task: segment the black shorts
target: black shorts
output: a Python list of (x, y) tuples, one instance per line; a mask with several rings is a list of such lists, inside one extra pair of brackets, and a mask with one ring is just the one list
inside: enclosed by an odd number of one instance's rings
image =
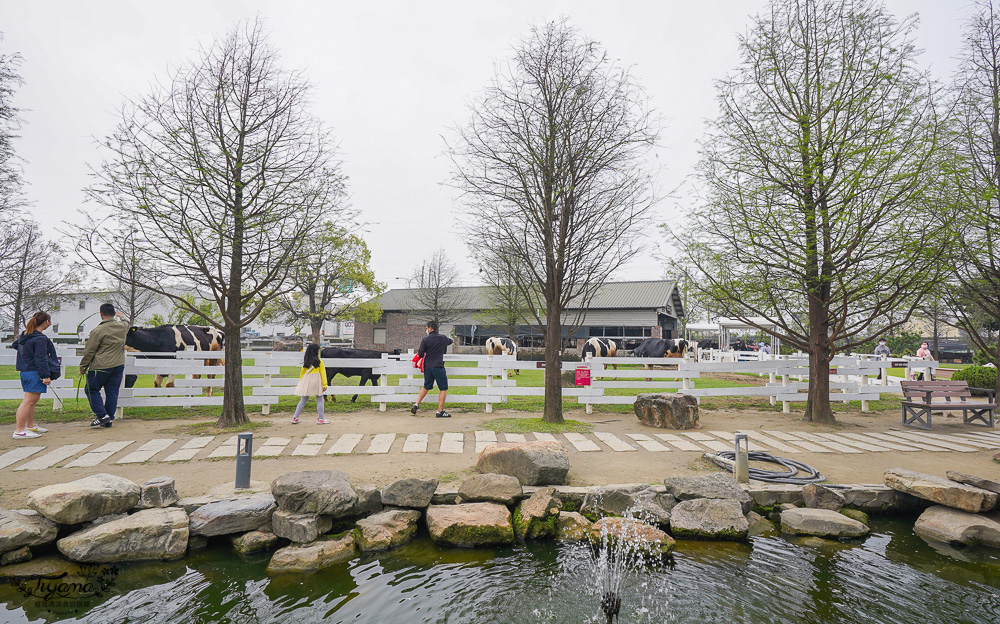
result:
[(431, 390), (436, 382), (440, 391), (446, 391), (448, 388), (448, 382), (445, 367), (436, 367), (425, 369), (424, 374), (424, 389)]

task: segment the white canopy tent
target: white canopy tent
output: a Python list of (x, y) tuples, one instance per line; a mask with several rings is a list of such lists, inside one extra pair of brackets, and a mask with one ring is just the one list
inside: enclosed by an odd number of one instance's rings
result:
[(718, 333), (720, 349), (727, 350), (730, 343), (730, 335), (733, 331), (762, 329), (766, 332), (771, 333), (773, 339), (771, 352), (775, 354), (780, 353), (780, 339), (770, 331), (778, 331), (778, 326), (762, 317), (751, 317), (756, 326), (736, 319), (721, 317), (711, 323), (688, 323), (685, 328), (685, 332), (709, 332)]

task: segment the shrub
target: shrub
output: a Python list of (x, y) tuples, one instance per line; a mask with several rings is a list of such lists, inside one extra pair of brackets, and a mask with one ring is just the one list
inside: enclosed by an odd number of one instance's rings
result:
[[(952, 380), (961, 381), (966, 381), (970, 387), (992, 389), (996, 387), (998, 370), (996, 368), (983, 366), (972, 366), (956, 371), (952, 376)], [(977, 392), (973, 393), (978, 396), (984, 396), (986, 393)]]
[(996, 352), (996, 344), (991, 344), (988, 352), (977, 348), (973, 357), (973, 362), (976, 364), (981, 366), (985, 364), (993, 362)]

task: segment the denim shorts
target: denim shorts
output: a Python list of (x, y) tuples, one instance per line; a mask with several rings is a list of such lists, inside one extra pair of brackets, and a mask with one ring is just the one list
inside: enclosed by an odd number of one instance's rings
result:
[(435, 382), (436, 382), (440, 391), (446, 391), (448, 388), (448, 382), (445, 367), (435, 367), (424, 370), (424, 388), (428, 390), (432, 389)]
[(47, 387), (41, 380), (37, 371), (20, 371), (20, 378), (21, 384), (23, 392), (38, 393), (47, 393)]

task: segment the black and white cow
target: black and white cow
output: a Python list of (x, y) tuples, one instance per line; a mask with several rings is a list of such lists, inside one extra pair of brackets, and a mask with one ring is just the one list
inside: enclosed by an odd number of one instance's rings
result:
[[(495, 336), (488, 339), (485, 344), (485, 353), (488, 355), (510, 355), (517, 356), (517, 344), (512, 340), (505, 337)], [(518, 374), (520, 370), (511, 370), (511, 373)]]
[[(592, 337), (586, 341), (582, 348), (581, 355), (585, 361), (588, 356), (601, 357), (615, 357), (617, 352), (618, 345), (613, 339)], [(617, 364), (613, 364), (613, 368), (617, 371)]]
[[(688, 347), (687, 341), (683, 339), (679, 340), (656, 338), (646, 338), (633, 352), (634, 357), (655, 358), (678, 358), (683, 357)], [(644, 369), (649, 370), (651, 366), (645, 363)], [(647, 377), (647, 382), (651, 379)]]
[[(332, 383), (333, 377), (338, 374), (348, 377), (361, 376), (359, 386), (364, 386), (369, 380), (373, 386), (378, 386), (378, 375), (373, 374), (373, 367), (349, 367), (338, 364), (337, 366), (326, 366), (327, 379), (328, 383)], [(358, 349), (351, 349), (336, 347), (329, 347), (321, 350), (321, 358), (326, 359), (380, 359), (384, 353), (378, 351)], [(397, 356), (401, 351), (397, 349), (389, 353)], [(358, 395), (354, 394), (351, 400), (352, 403), (356, 401)]]
[[(221, 351), (224, 345), (225, 333), (213, 327), (186, 325), (162, 325), (154, 328), (130, 327), (126, 337), (126, 349), (139, 352), (172, 354), (190, 347), (197, 351)], [(163, 375), (157, 373), (153, 385), (158, 388), (163, 386)], [(174, 375), (170, 374), (165, 387), (174, 387)], [(126, 386), (134, 385), (135, 376), (129, 375), (126, 381)], [(206, 360), (206, 365), (217, 365), (223, 360)], [(174, 359), (174, 355), (163, 355), (162, 359)], [(150, 360), (159, 356), (149, 356)], [(195, 378), (201, 378), (198, 374)]]

